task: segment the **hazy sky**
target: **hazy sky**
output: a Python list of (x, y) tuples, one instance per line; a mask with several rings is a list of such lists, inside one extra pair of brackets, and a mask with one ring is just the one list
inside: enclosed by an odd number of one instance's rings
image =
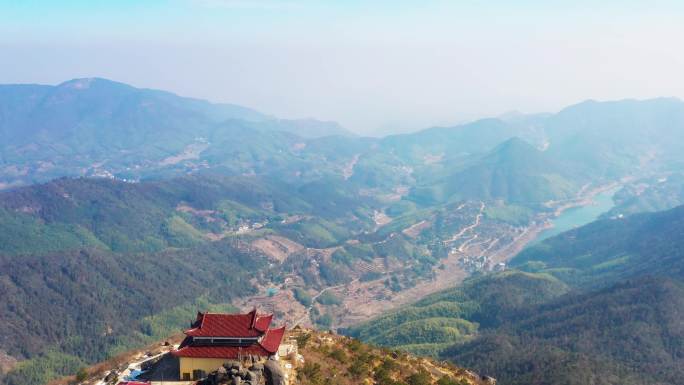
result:
[(100, 76), (142, 87), (165, 89), (183, 95), (243, 105), (283, 117), (312, 117), (339, 122), (351, 130), (363, 133), (414, 129), (457, 122), (517, 110), (525, 112), (553, 111), (585, 99), (612, 99), (669, 96), (684, 97), (684, 1), (582, 1), (495, 1), (444, 1), (164, 0), (60, 1), (0, 0), (0, 83), (57, 83), (71, 78)]

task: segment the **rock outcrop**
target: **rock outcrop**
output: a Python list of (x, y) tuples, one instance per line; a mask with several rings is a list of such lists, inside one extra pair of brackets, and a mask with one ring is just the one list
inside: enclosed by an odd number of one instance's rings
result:
[(206, 379), (201, 382), (201, 385), (284, 385), (284, 375), (279, 363), (273, 360), (268, 360), (265, 364), (258, 362), (254, 362), (248, 367), (236, 361), (226, 363), (215, 371), (209, 374)]

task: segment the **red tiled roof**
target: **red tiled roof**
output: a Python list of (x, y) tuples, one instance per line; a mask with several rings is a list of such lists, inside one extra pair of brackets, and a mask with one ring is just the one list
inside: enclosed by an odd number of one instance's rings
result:
[(179, 349), (190, 345), (192, 341), (192, 337), (186, 336), (183, 340), (179, 345)]
[(172, 353), (174, 355), (180, 357), (207, 358), (213, 358), (236, 359), (240, 356), (253, 355), (262, 356), (266, 357), (273, 354), (257, 344), (255, 344), (248, 347), (213, 346), (187, 346), (177, 350)]
[(272, 315), (257, 315), (256, 309), (246, 314), (220, 314), (210, 313), (198, 314), (198, 318), (191, 329), (186, 330), (185, 334), (189, 336), (198, 337), (260, 337), (268, 328), (272, 319)]
[(256, 320), (254, 324), (254, 327), (258, 330), (265, 332), (269, 327), (271, 323), (273, 317), (273, 313), (268, 315), (257, 315)]
[[(285, 326), (274, 330), (269, 328), (273, 318), (273, 314), (265, 315), (259, 315), (254, 310), (246, 314), (227, 314), (199, 313), (193, 327), (185, 332), (187, 336), (173, 354), (180, 357), (213, 358), (235, 359), (240, 355), (250, 355), (268, 356), (276, 353), (285, 333)], [(231, 337), (235, 338), (246, 337), (261, 337), (258, 341), (249, 346), (194, 346), (192, 337)]]
[(260, 342), (260, 344), (265, 350), (271, 352), (269, 353), (275, 354), (278, 350), (280, 344), (284, 335), (285, 329), (285, 325), (280, 328), (276, 329), (268, 329), (265, 334), (264, 338)]

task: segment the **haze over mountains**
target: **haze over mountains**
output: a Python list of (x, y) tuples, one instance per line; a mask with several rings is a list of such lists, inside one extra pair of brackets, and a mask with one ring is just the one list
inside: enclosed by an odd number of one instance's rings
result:
[[(653, 164), (648, 161), (655, 157), (659, 163), (677, 161), (677, 150), (683, 142), (684, 103), (676, 99), (656, 99), (645, 101), (596, 102), (590, 101), (569, 107), (556, 114), (521, 116), (505, 119), (486, 119), (459, 126), (427, 129), (416, 133), (376, 139), (354, 137), (333, 122), (280, 120), (240, 106), (213, 104), (160, 91), (141, 89), (102, 79), (93, 78), (68, 81), (57, 86), (9, 85), (0, 87), (0, 132), (3, 136), (0, 181), (5, 186), (44, 181), (60, 176), (113, 175), (124, 180), (212, 171), (231, 174), (279, 175), (279, 179), (304, 180), (312, 173), (315, 179), (323, 172), (342, 177), (346, 164), (357, 156), (350, 179), (366, 185), (377, 186), (405, 183), (429, 185), (428, 199), (447, 199), (472, 177), (506, 171), (499, 166), (509, 160), (523, 164), (512, 166), (518, 172), (509, 183), (523, 177), (523, 185), (540, 184), (540, 195), (532, 199), (547, 199), (571, 186), (559, 187), (561, 191), (547, 192), (550, 181), (566, 185), (565, 179), (584, 182), (602, 178), (614, 178)], [(496, 186), (487, 180), (485, 194), (508, 199), (508, 187), (498, 177)], [(505, 147), (501, 142), (516, 136), (541, 150), (536, 156), (519, 141)], [(345, 135), (341, 143), (320, 137)], [(527, 170), (534, 163), (537, 168), (548, 165), (548, 170)], [(388, 167), (395, 170), (393, 177), (386, 175)]]
[[(259, 301), (283, 319), (307, 322), (321, 328), (341, 328), (367, 341), (448, 359), (513, 384), (605, 384), (676, 383), (681, 374), (682, 341), (679, 315), (682, 279), (682, 167), (684, 160), (684, 102), (670, 98), (579, 103), (552, 114), (503, 116), (450, 127), (433, 127), (414, 133), (376, 138), (358, 137), (333, 122), (279, 119), (244, 107), (211, 103), (95, 78), (70, 80), (57, 86), (0, 85), (0, 272), (1, 356), (24, 362), (2, 375), (7, 384), (39, 384), (142, 343), (164, 338), (185, 323), (199, 307), (225, 310)], [(547, 240), (516, 255), (508, 272), (490, 272), (512, 257), (560, 210), (586, 201), (597, 191), (620, 184), (615, 206), (602, 220)], [(407, 306), (358, 327), (398, 302)]]

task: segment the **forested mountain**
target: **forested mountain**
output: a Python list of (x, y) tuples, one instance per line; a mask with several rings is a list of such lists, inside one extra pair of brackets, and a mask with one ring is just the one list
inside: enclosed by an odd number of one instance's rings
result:
[(682, 154), (675, 148), (684, 146), (684, 102), (673, 98), (661, 98), (642, 101), (626, 100), (611, 102), (587, 101), (564, 109), (556, 114), (504, 117), (500, 119), (486, 119), (454, 127), (441, 127), (428, 129), (412, 134), (390, 136), (381, 140), (378, 146), (379, 153), (361, 156), (357, 167), (374, 168), (377, 174), (382, 174), (381, 162), (410, 167), (410, 172), (402, 181), (415, 185), (413, 195), (417, 201), (431, 203), (462, 197), (481, 197), (531, 204), (566, 199), (585, 184), (643, 175), (658, 171), (677, 171), (682, 163)]
[(505, 200), (512, 203), (533, 205), (556, 199), (566, 199), (572, 197), (578, 188), (576, 182), (569, 180), (571, 174), (545, 152), (539, 150), (523, 140), (515, 137), (503, 142), (483, 157), (464, 169), (447, 177), (443, 184), (436, 184), (436, 188), (442, 188), (441, 196), (453, 198), (454, 196), (464, 199)]
[(564, 163), (576, 166), (576, 172), (588, 175), (601, 175), (611, 177), (637, 172), (654, 162), (660, 165), (672, 166), (672, 162), (678, 162), (681, 157), (676, 150), (684, 144), (684, 132), (681, 128), (684, 124), (684, 102), (675, 98), (657, 98), (648, 100), (639, 101), (631, 99), (607, 102), (587, 101), (566, 108), (551, 117), (544, 123), (549, 145), (548, 151)]
[(466, 341), (476, 336), (480, 327), (494, 327), (500, 325), (512, 311), (524, 305), (542, 303), (567, 292), (569, 288), (565, 284), (551, 276), (514, 271), (467, 280), (462, 286), (431, 295), (415, 303), (360, 326), (351, 328), (348, 333), (365, 341), (381, 345), (401, 348), (417, 353), (437, 356), (441, 351), (457, 342)]
[(48, 253), (29, 256), (0, 255), (0, 292), (4, 295), (0, 306), (4, 327), (0, 337), (3, 350), (15, 357), (30, 357), (4, 380), (11, 384), (38, 384), (46, 382), (56, 375), (72, 373), (87, 363), (102, 360), (123, 349), (164, 338), (177, 331), (198, 308), (230, 309), (230, 300), (256, 292), (251, 279), (267, 265), (267, 258), (239, 247), (230, 242), (221, 242), (187, 250), (171, 250), (155, 253), (116, 254), (96, 249)]
[(469, 279), (461, 287), (441, 292), (346, 332), (374, 343), (392, 346), (453, 360), (511, 384), (677, 384), (682, 375), (684, 351), (684, 330), (679, 318), (684, 309), (684, 274), (681, 238), (684, 233), (684, 205), (668, 211), (634, 215), (619, 219), (601, 220), (551, 238), (520, 253), (512, 262), (513, 267), (527, 271), (514, 270)]
[(515, 136), (524, 136), (525, 129), (498, 119), (492, 118), (484, 119), (462, 125), (450, 127), (436, 127), (423, 130), (415, 133), (389, 136), (381, 139), (381, 146), (403, 159), (411, 160), (419, 162), (424, 161), (426, 156), (437, 156), (442, 155), (450, 159), (459, 160), (470, 154), (481, 154), (492, 149), (503, 141)]
[(214, 177), (189, 176), (168, 180), (133, 183), (101, 178), (60, 179), (0, 193), (0, 286), (3, 329), (0, 336), (3, 352), (20, 359), (32, 358), (8, 376), (10, 384), (40, 384), (55, 375), (74, 371), (86, 363), (101, 360), (122, 349), (163, 337), (176, 330), (199, 308), (229, 308), (233, 301), (258, 292), (254, 279), (268, 284), (301, 267), (276, 265), (272, 270), (273, 258), (252, 245), (254, 240), (274, 234), (284, 234), (306, 245), (335, 244), (343, 241), (350, 231), (364, 224), (351, 213), (343, 227), (333, 221), (357, 210), (362, 210), (374, 200), (356, 196), (344, 189), (301, 188), (292, 190), (280, 184), (251, 177)]
[(561, 234), (525, 250), (513, 259), (512, 266), (531, 271), (546, 271), (565, 281), (582, 286), (591, 286), (602, 285), (628, 278), (647, 275), (670, 276), (680, 280), (684, 278), (684, 205), (662, 212), (637, 214), (617, 219), (604, 219)]
[(684, 309), (684, 289), (681, 282), (660, 278), (641, 278), (620, 283), (605, 289), (580, 295), (566, 296), (537, 307), (527, 307), (518, 314), (512, 316), (500, 328), (484, 331), (474, 340), (448, 348), (442, 353), (442, 357), (496, 376), (502, 383), (523, 385), (550, 384), (678, 384), (684, 374), (684, 328), (680, 317)]
[(313, 119), (293, 120), (278, 119), (244, 107), (228, 104), (214, 104), (203, 100), (181, 97), (169, 92), (138, 88), (101, 78), (87, 78), (70, 80), (55, 86), (35, 85), (0, 85), (0, 96), (2, 103), (1, 131), (14, 145), (18, 145), (51, 140), (64, 140), (70, 142), (90, 137), (93, 143), (83, 143), (89, 148), (94, 144), (123, 148), (144, 144), (154, 136), (158, 136), (160, 146), (174, 134), (183, 139), (193, 135), (202, 137), (210, 131), (213, 124), (233, 120), (261, 123), (260, 128), (294, 133), (302, 137), (313, 137), (351, 134), (333, 122), (321, 122)]
[(374, 197), (359, 195), (353, 184), (340, 179), (327, 179), (295, 186), (251, 176), (230, 177), (216, 176), (197, 176), (133, 183), (104, 178), (59, 179), (45, 183), (0, 192), (0, 284), (3, 330), (0, 334), (3, 353), (25, 361), (5, 378), (11, 384), (40, 384), (59, 374), (71, 373), (87, 363), (102, 360), (122, 349), (164, 337), (186, 323), (198, 308), (228, 309), (243, 297), (260, 295), (269, 287), (283, 286), (283, 292), (314, 290), (361, 277), (368, 262), (377, 259), (392, 267), (394, 276), (415, 279), (418, 274), (428, 274), (436, 259), (427, 257), (427, 248), (408, 237), (386, 234), (382, 238), (346, 243), (356, 236), (374, 229), (373, 210), (381, 207)]
[(635, 180), (617, 192), (614, 198), (616, 205), (612, 210), (604, 215), (607, 218), (627, 215), (642, 212), (652, 212), (666, 210), (684, 204), (684, 175), (680, 171), (663, 175), (657, 175)]
[[(291, 189), (286, 185), (253, 177), (216, 177), (188, 176), (169, 180), (129, 183), (102, 178), (60, 179), (48, 183), (21, 188), (0, 193), (0, 227), (4, 228), (0, 250), (6, 253), (20, 254), (71, 249), (82, 247), (98, 247), (117, 252), (142, 251), (154, 251), (169, 247), (186, 247), (208, 240), (212, 236), (221, 238), (236, 231), (242, 225), (273, 222), (282, 230), (290, 227), (280, 223), (289, 215), (305, 215), (323, 222), (348, 214), (344, 223), (349, 230), (362, 226), (367, 217), (354, 217), (354, 211), (370, 210), (374, 202), (372, 198), (358, 196), (354, 190), (331, 181), (321, 186), (317, 184), (305, 184), (298, 189)], [(307, 220), (302, 218), (291, 223)]]
[(205, 168), (202, 160), (217, 166), (226, 166), (230, 172), (249, 172), (265, 161), (277, 161), (288, 154), (276, 155), (283, 152), (291, 153), (291, 146), (301, 141), (301, 137), (351, 134), (334, 123), (311, 120), (285, 120), (277, 119), (243, 107), (180, 97), (167, 92), (135, 88), (128, 85), (98, 78), (71, 80), (55, 86), (23, 85), (0, 85), (0, 133), (4, 139), (0, 147), (1, 163), (0, 181), (9, 184), (44, 180), (64, 175), (115, 174), (123, 178), (132, 178), (171, 171), (176, 173)]
[[(354, 137), (334, 123), (311, 120), (282, 120), (242, 107), (180, 97), (167, 92), (137, 88), (104, 79), (73, 79), (56, 86), (28, 85), (5, 85), (0, 88), (0, 132), (4, 139), (0, 147), (0, 188), (47, 180), (62, 176), (110, 176), (122, 179), (167, 178), (189, 173), (213, 172), (230, 175), (258, 175), (294, 182), (309, 181), (332, 175), (341, 176), (366, 187), (388, 190), (404, 185), (414, 189), (416, 200), (431, 203), (476, 196), (522, 202), (565, 199), (586, 183), (606, 181), (649, 169), (665, 169), (682, 161), (679, 149), (683, 145), (684, 103), (676, 99), (628, 100), (613, 102), (585, 102), (565, 109), (558, 113), (485, 119), (453, 127), (435, 127), (411, 134), (395, 135), (380, 139)], [(522, 141), (503, 143), (518, 136)], [(538, 161), (549, 166), (540, 169)]]

